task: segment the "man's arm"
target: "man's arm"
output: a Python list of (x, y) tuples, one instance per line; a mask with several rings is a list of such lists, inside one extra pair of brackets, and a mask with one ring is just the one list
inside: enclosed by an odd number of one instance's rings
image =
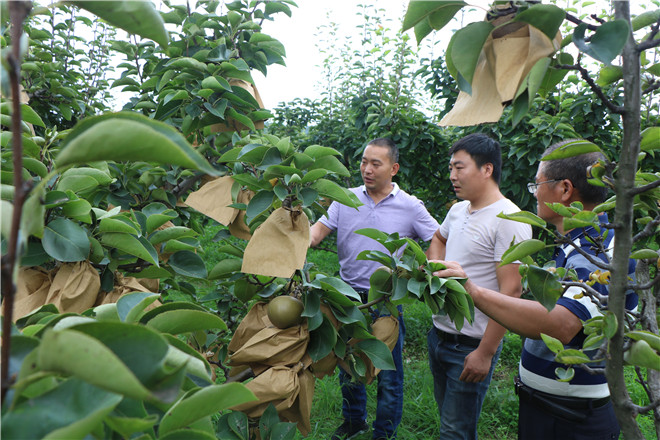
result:
[(311, 226), (310, 231), (310, 247), (314, 247), (317, 245), (326, 237), (333, 231), (321, 222), (317, 222)]
[(440, 259), (444, 259), (446, 255), (446, 243), (447, 239), (441, 235), (439, 228), (432, 237), (429, 247), (425, 253), (429, 260)]
[[(472, 297), (476, 306), (484, 313), (514, 333), (533, 339), (540, 339), (541, 333), (547, 334), (566, 344), (582, 329), (582, 323), (579, 318), (563, 306), (556, 306), (550, 312), (538, 302), (519, 298), (509, 297), (479, 286), (468, 279), (464, 287)], [(441, 277), (466, 277), (465, 272), (458, 263), (442, 261), (448, 268), (434, 273), (434, 274)]]
[[(484, 380), (488, 374), (491, 365), (492, 359), (496, 352), (502, 338), (507, 329), (495, 321), (490, 319), (485, 330), (484, 335), (479, 346), (465, 358), (464, 369), (459, 379), (466, 382), (479, 382)], [(504, 266), (496, 266), (496, 274), (499, 286), (500, 296), (506, 295), (513, 298), (519, 298), (522, 292), (521, 277), (518, 270), (519, 264), (508, 264)]]

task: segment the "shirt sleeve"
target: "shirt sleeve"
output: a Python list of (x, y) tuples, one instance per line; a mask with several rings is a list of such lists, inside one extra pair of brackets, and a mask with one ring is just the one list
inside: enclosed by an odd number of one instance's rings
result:
[(502, 261), (502, 255), (508, 250), (511, 245), (532, 238), (532, 230), (530, 225), (511, 220), (503, 219), (502, 220), (497, 228), (494, 251), (494, 261)]
[(327, 215), (322, 216), (319, 220), (320, 222), (330, 229), (334, 231), (337, 229), (338, 222), (339, 218), (339, 202), (333, 201), (327, 211)]
[(439, 228), (440, 232), (440, 233), (443, 237), (448, 238), (449, 236), (450, 231), (451, 219), (455, 205), (451, 207), (442, 223)]
[(430, 241), (435, 233), (440, 227), (438, 221), (432, 217), (421, 200), (418, 200), (415, 206), (416, 208), (415, 213), (416, 211), (414, 226), (415, 234), (424, 241)]

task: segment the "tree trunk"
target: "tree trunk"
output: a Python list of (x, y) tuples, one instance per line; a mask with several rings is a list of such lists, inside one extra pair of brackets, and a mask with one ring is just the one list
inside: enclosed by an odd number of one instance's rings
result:
[[(629, 191), (633, 188), (640, 145), (640, 110), (641, 96), (640, 73), (640, 60), (631, 30), (622, 53), (622, 62), (624, 90), (623, 139), (619, 160), (619, 169), (617, 173), (615, 186), (616, 202), (614, 223), (616, 235), (613, 260), (613, 265), (608, 304), (609, 311), (616, 316), (618, 323), (617, 333), (611, 338), (609, 354), (606, 367), (606, 375), (616, 415), (621, 427), (625, 439), (643, 439), (643, 435), (635, 419), (637, 415), (627, 390), (624, 377), (623, 340), (625, 317), (625, 294), (628, 284), (627, 275), (629, 257), (632, 247), (633, 207), (633, 197)], [(624, 1), (614, 1), (615, 18), (625, 20), (630, 24), (630, 4)]]

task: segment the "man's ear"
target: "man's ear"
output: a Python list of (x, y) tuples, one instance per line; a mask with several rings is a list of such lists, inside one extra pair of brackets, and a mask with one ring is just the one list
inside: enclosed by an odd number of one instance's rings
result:
[(560, 198), (561, 196), (561, 201), (568, 205), (575, 200), (579, 200), (578, 195), (577, 189), (574, 187), (572, 182), (568, 179), (564, 179), (558, 183), (561, 191)]
[(482, 168), (486, 176), (486, 177), (490, 178), (491, 177), (493, 173), (494, 167), (492, 163), (487, 163), (483, 165), (482, 164)]
[(394, 177), (398, 172), (400, 167), (399, 163), (395, 163), (392, 165), (391, 176)]

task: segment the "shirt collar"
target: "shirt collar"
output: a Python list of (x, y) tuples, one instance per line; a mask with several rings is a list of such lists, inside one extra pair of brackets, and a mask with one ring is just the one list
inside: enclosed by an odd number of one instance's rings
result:
[[(386, 197), (387, 198), (396, 196), (400, 190), (399, 186), (396, 182), (392, 182), (393, 189), (392, 190)], [(367, 190), (365, 185), (363, 185), (360, 187), (363, 194), (368, 195)]]
[[(566, 243), (559, 248), (563, 251), (565, 258), (573, 251), (575, 247), (581, 247), (581, 237), (586, 233), (590, 236), (602, 235), (602, 229), (604, 224), (608, 223), (608, 218), (607, 213), (603, 213), (598, 216), (599, 223), (601, 224), (601, 234), (598, 233), (593, 226), (591, 226), (584, 228), (577, 228), (573, 229), (568, 232), (568, 236), (575, 245), (576, 246)], [(613, 237), (609, 236), (607, 241), (609, 242)]]

